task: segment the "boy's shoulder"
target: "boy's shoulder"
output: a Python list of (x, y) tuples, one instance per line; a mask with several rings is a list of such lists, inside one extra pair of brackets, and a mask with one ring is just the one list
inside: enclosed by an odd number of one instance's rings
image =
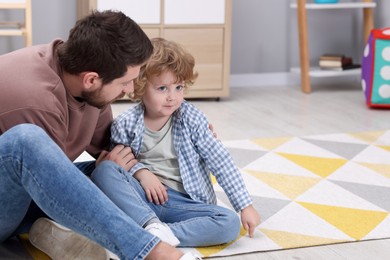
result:
[(134, 106), (130, 108), (116, 117), (114, 120), (114, 124), (122, 124), (126, 122), (131, 122), (136, 120), (140, 117), (139, 116), (143, 114), (143, 108), (141, 104), (139, 103)]
[(181, 108), (182, 113), (195, 113), (204, 114), (201, 110), (191, 103), (186, 100), (184, 100), (181, 105), (180, 110)]
[(207, 119), (204, 113), (194, 105), (184, 100), (181, 106), (180, 111), (180, 116), (187, 121), (207, 121)]
[(191, 103), (186, 100), (184, 100), (181, 105), (180, 109), (182, 114), (186, 115), (187, 114), (198, 114), (200, 115), (204, 114), (201, 110)]

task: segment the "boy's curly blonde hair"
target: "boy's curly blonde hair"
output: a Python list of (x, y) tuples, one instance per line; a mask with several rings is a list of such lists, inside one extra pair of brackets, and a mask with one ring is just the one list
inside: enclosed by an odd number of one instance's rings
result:
[(173, 73), (176, 77), (176, 82), (184, 82), (183, 87), (186, 89), (194, 83), (198, 75), (198, 73), (194, 71), (195, 61), (194, 57), (181, 46), (178, 43), (161, 38), (153, 38), (151, 40), (153, 47), (153, 51), (152, 55), (145, 65), (141, 67), (139, 76), (134, 81), (134, 92), (129, 96), (133, 101), (140, 101), (144, 93), (147, 81), (154, 77), (158, 76), (167, 71)]

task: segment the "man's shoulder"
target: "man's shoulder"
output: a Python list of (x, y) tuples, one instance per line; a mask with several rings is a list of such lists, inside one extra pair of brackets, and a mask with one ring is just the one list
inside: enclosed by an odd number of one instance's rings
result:
[(2, 100), (12, 100), (14, 106), (18, 106), (17, 101), (27, 106), (45, 107), (47, 103), (53, 103), (57, 97), (62, 99), (66, 98), (65, 93), (66, 93), (60, 78), (58, 65), (53, 54), (56, 42), (58, 45), (60, 41), (54, 41), (48, 44), (37, 45), (25, 48), (0, 56), (0, 91), (2, 94)]

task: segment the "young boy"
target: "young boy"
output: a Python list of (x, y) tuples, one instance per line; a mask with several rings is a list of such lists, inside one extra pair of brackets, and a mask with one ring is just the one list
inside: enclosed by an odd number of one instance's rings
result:
[[(238, 169), (227, 151), (209, 129), (208, 122), (204, 114), (192, 105), (184, 100), (184, 90), (195, 82), (197, 75), (194, 71), (194, 58), (176, 43), (155, 37), (152, 41), (154, 51), (149, 61), (141, 69), (139, 77), (135, 81), (135, 88), (132, 98), (141, 102), (117, 118), (114, 122), (111, 129), (113, 145), (123, 144), (125, 146), (130, 146), (138, 163), (127, 172), (109, 161), (101, 163), (92, 176), (93, 181), (126, 213), (142, 226), (147, 228), (151, 223), (166, 222), (180, 242), (180, 246), (187, 247), (207, 246), (231, 242), (237, 238), (240, 228), (240, 220), (235, 211), (216, 205), (216, 198), (210, 176), (210, 171), (224, 190), (235, 210), (241, 212), (241, 223), (252, 238), (256, 226), (260, 223), (260, 216), (252, 205), (251, 199)], [(134, 201), (138, 201), (140, 206), (134, 209)]]

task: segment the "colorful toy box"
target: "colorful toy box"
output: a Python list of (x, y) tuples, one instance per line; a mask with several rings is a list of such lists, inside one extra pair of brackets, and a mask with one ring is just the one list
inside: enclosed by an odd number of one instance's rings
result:
[(362, 64), (362, 87), (366, 98), (366, 102), (369, 107), (390, 108), (390, 28), (386, 28), (382, 29), (374, 29), (372, 30), (367, 43), (364, 49)]
[(314, 0), (314, 3), (325, 4), (333, 3), (337, 3), (340, 1), (338, 0)]

